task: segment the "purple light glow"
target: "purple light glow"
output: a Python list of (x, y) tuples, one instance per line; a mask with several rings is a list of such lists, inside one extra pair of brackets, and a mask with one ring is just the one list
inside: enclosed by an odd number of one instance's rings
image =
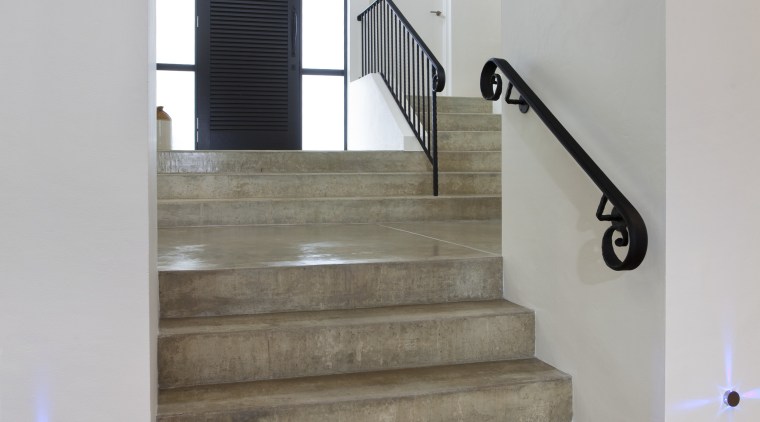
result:
[(37, 377), (38, 378), (35, 398), (35, 422), (49, 422), (50, 418), (50, 398), (49, 400), (50, 393), (49, 380), (41, 370)]
[(725, 347), (725, 354), (724, 359), (726, 375), (726, 383), (729, 387), (733, 385), (733, 351), (732, 342), (727, 341)]
[(712, 404), (718, 404), (719, 400), (713, 398), (711, 399), (701, 399), (685, 401), (678, 404), (674, 406), (674, 409), (679, 410), (687, 411), (688, 410), (692, 410)]
[(752, 390), (751, 390), (743, 394), (742, 393), (742, 398), (753, 399), (760, 399), (760, 388)]

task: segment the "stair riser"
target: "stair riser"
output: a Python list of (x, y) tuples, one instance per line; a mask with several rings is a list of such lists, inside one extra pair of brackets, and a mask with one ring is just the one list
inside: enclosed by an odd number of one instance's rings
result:
[(210, 384), (299, 377), (390, 369), (526, 358), (533, 355), (534, 321), (532, 312), (503, 315), (485, 315), (434, 320), (392, 321), (368, 324), (320, 325), (265, 329), (237, 332), (171, 335), (159, 337), (159, 387), (166, 388)]
[(493, 102), (480, 98), (471, 98), (453, 97), (437, 96), (437, 109), (438, 113), (480, 113), (491, 114), (493, 111)]
[(199, 201), (177, 202), (158, 201), (158, 226), (163, 227), (225, 225), (282, 224), (344, 223), (396, 222), (409, 221), (479, 220), (494, 219), (501, 218), (501, 197), (419, 197), (415, 198), (368, 198), (346, 199), (294, 199), (246, 201)]
[[(270, 174), (262, 175), (182, 174), (158, 175), (158, 199), (229, 199), (252, 198), (307, 198), (330, 197), (370, 197), (427, 195), (431, 192), (432, 173), (406, 173), (353, 174), (348, 177), (342, 174)], [(500, 194), (500, 186), (494, 186), (493, 175), (463, 174), (450, 174), (441, 176), (441, 185), (444, 194)]]
[(360, 151), (338, 152), (288, 151), (173, 151), (158, 153), (158, 173), (222, 173), (245, 174), (270, 173), (321, 173), (384, 172), (420, 172), (427, 171), (430, 165), (427, 158), (423, 153), (398, 151)]
[(438, 113), (438, 131), (501, 131), (501, 115), (475, 114), (452, 114)]
[(439, 186), (440, 194), (445, 195), (485, 195), (489, 194), (496, 195), (501, 195), (501, 173), (485, 173), (479, 174), (475, 173), (465, 174), (441, 173), (439, 177)]
[(327, 404), (311, 404), (262, 408), (254, 410), (226, 411), (210, 413), (190, 412), (181, 415), (159, 416), (157, 422), (239, 422), (248, 421), (271, 422), (371, 422), (384, 421), (407, 422), (459, 422), (463, 421), (486, 422), (518, 421), (525, 422), (570, 422), (572, 418), (572, 389), (570, 379), (516, 385), (502, 386), (479, 390), (374, 400), (342, 400)]
[(495, 131), (486, 132), (482, 131), (439, 131), (438, 136), (438, 143), (439, 151), (501, 151), (501, 132)]
[(161, 272), (159, 276), (161, 318), (167, 318), (259, 314), (263, 313), (349, 309), (402, 305), (441, 303), (498, 299), (502, 297), (502, 258), (488, 258), (401, 263), (381, 263), (203, 271), (179, 271)]
[(497, 151), (490, 152), (471, 152), (464, 151), (460, 152), (439, 152), (439, 167), (441, 171), (446, 172), (501, 172), (501, 153)]

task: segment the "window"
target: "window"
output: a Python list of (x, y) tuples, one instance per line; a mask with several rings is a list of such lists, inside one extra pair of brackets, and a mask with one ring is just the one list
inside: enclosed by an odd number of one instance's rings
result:
[[(313, 150), (341, 150), (345, 149), (346, 65), (346, 0), (300, 0), (301, 16), (297, 33), (300, 47), (300, 70), (301, 86), (297, 100), (300, 104), (302, 115), (302, 148)], [(198, 117), (196, 65), (197, 52), (196, 41), (198, 20), (195, 0), (156, 0), (157, 32), (157, 102), (172, 117), (173, 149), (196, 149)]]

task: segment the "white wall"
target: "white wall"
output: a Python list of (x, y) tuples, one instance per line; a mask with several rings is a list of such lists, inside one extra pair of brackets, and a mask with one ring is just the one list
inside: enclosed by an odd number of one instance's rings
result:
[[(760, 194), (756, 184), (760, 177), (759, 155), (760, 109), (760, 47), (759, 43), (760, 2), (750, 0), (739, 0), (717, 7), (714, 2), (703, 0), (669, 0), (667, 14), (667, 198), (667, 361), (667, 420), (675, 422), (726, 421), (747, 422), (760, 420), (760, 331), (757, 324), (760, 319), (760, 280), (756, 264), (760, 255), (759, 231), (756, 222), (760, 209)], [(744, 397), (738, 409), (721, 412), (720, 395), (725, 387), (737, 389)]]
[(480, 97), (479, 78), (483, 66), (488, 59), (500, 55), (501, 51), (501, 0), (480, 0), (476, 1), (458, 0), (446, 0), (450, 3), (449, 10), (448, 27), (449, 60), (444, 65), (446, 69), (448, 79), (447, 83), (448, 95), (459, 96)]
[(348, 118), (348, 150), (395, 150), (422, 151), (420, 144), (381, 77), (377, 74), (371, 74), (350, 83), (349, 101), (352, 106), (349, 111)]
[(502, 4), (503, 54), (643, 215), (648, 227), (650, 244), (647, 258), (636, 271), (620, 273), (608, 269), (601, 258), (600, 241), (608, 225), (597, 221), (594, 214), (601, 194), (533, 113), (523, 115), (512, 106), (504, 106), (503, 157), (503, 252), (505, 259), (505, 297), (537, 311), (537, 356), (573, 375), (575, 420), (579, 422), (638, 422), (663, 420), (664, 402), (665, 184), (665, 6), (661, 1), (612, 2), (601, 0), (547, 0), (529, 1), (504, 0)]
[(0, 421), (151, 421), (155, 400), (156, 275), (154, 257), (155, 112), (152, 88), (151, 24), (153, 9), (151, 1), (77, 0), (62, 2), (30, 0), (0, 2), (0, 51), (4, 52), (0, 67), (0, 141), (4, 158), (0, 170), (0, 219), (3, 223), (0, 238)]

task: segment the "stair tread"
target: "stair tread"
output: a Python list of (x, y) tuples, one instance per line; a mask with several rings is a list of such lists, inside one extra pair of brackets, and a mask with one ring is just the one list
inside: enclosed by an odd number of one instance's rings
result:
[(377, 308), (326, 311), (292, 312), (268, 314), (233, 316), (166, 319), (160, 320), (159, 337), (194, 334), (223, 333), (279, 329), (320, 328), (330, 327), (422, 321), (485, 317), (500, 315), (509, 315), (532, 314), (531, 310), (504, 300), (493, 300), (489, 301), (444, 303), (440, 304), (393, 306)]
[(374, 197), (369, 196), (367, 197), (354, 196), (350, 197), (289, 197), (291, 198), (275, 197), (241, 198), (237, 199), (161, 199), (157, 201), (160, 203), (194, 203), (217, 202), (276, 202), (299, 201), (329, 201), (342, 200), (359, 201), (366, 200), (379, 201), (404, 199), (421, 200), (437, 200), (469, 198), (471, 199), (484, 198), (496, 198), (502, 196), (498, 194), (465, 194), (461, 195), (440, 195), (436, 197), (431, 195), (390, 196)]
[(235, 409), (274, 408), (337, 402), (387, 400), (406, 397), (415, 397), (490, 389), (498, 387), (557, 381), (570, 381), (568, 375), (534, 358), (526, 359), (420, 368), (276, 380), (182, 388), (159, 391), (159, 416), (197, 412), (221, 412)]
[[(307, 172), (303, 173), (297, 172), (286, 172), (280, 173), (276, 172), (266, 173), (246, 173), (240, 172), (218, 173), (166, 173), (158, 174), (158, 177), (222, 177), (231, 176), (250, 177), (269, 176), (273, 177), (290, 176), (301, 176), (306, 177), (325, 176), (329, 176), (333, 177), (338, 176), (342, 177), (361, 176), (372, 176), (397, 175), (402, 176), (407, 175), (420, 175), (431, 176), (431, 171), (419, 171), (415, 172), (320, 172)], [(439, 173), (462, 174), (499, 174), (499, 171), (439, 171)], [(448, 150), (447, 152), (461, 152), (465, 153), (474, 152), (487, 152), (492, 153), (495, 151), (477, 150), (455, 151)]]

